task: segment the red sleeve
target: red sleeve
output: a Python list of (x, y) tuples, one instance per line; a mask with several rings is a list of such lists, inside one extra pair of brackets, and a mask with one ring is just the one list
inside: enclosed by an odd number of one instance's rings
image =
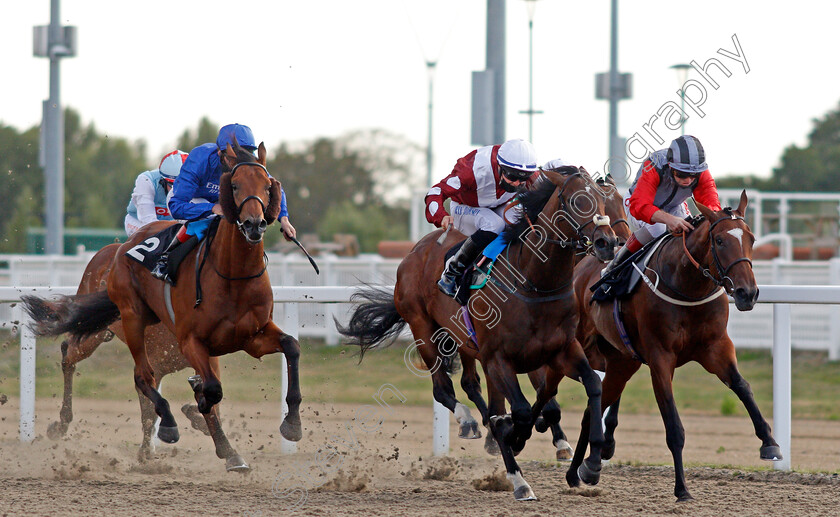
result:
[(721, 208), (715, 182), (709, 170), (705, 170), (699, 177), (698, 184), (693, 193), (694, 200), (715, 211), (720, 211)]
[(454, 196), (461, 192), (477, 189), (473, 172), (473, 167), (476, 150), (459, 159), (450, 174), (429, 190), (424, 200), (426, 205), (425, 214), (427, 221), (439, 227), (443, 218), (448, 215), (443, 206), (445, 200)]
[(652, 224), (651, 218), (655, 212), (659, 210), (653, 203), (660, 181), (659, 176), (655, 168), (650, 161), (646, 161), (643, 166), (643, 173), (636, 184), (636, 186), (630, 199), (630, 214), (636, 219), (647, 223)]

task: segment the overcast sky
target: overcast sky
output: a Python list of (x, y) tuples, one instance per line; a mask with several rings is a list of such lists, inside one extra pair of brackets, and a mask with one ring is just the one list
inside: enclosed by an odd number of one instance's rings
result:
[[(485, 69), (485, 0), (351, 0), (259, 1), (173, 0), (165, 1), (62, 0), (62, 24), (78, 27), (78, 56), (62, 60), (62, 101), (109, 135), (147, 141), (152, 162), (173, 146), (179, 134), (205, 116), (218, 123), (245, 122), (272, 151), (279, 143), (336, 135), (358, 128), (385, 128), (426, 146), (428, 85), (425, 60), (438, 60), (434, 84), (434, 181), (448, 173), (456, 159), (473, 148), (470, 141), (470, 72)], [(687, 107), (686, 131), (702, 139), (713, 175), (753, 173), (767, 177), (787, 145), (805, 143), (813, 121), (838, 105), (840, 90), (836, 63), (838, 6), (835, 2), (625, 1), (619, 2), (619, 70), (633, 74), (633, 99), (619, 103), (619, 134), (629, 139), (637, 132), (655, 148), (663, 147), (680, 133), (650, 119), (669, 101), (679, 105), (678, 76), (670, 65), (717, 58), (731, 75), (714, 68), (709, 72), (719, 87), (715, 89), (695, 71), (688, 75), (707, 91), (701, 117)], [(608, 103), (594, 99), (594, 74), (609, 70), (610, 1), (537, 0), (534, 19), (534, 108), (545, 112), (534, 117), (534, 140), (541, 162), (558, 157), (601, 171), (607, 157)], [(23, 130), (41, 122), (41, 102), (49, 96), (49, 60), (32, 56), (32, 26), (50, 23), (50, 0), (2, 1), (4, 22), (0, 36), (3, 58), (0, 122)], [(507, 0), (507, 138), (528, 137), (528, 119), (517, 112), (528, 108), (528, 16), (524, 0)], [(661, 146), (642, 127), (647, 123), (665, 141)], [(732, 35), (737, 37), (744, 63), (730, 57), (738, 53)], [(687, 92), (697, 98), (701, 92), (697, 86)]]

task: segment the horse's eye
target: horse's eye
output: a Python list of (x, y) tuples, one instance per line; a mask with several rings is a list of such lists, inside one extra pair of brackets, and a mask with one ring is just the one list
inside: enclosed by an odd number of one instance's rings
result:
[(232, 184), (231, 187), (232, 191), (235, 192), (238, 190), (238, 186), (236, 184)]
[(716, 237), (716, 243), (718, 246), (722, 246), (724, 243), (722, 238), (720, 237)]

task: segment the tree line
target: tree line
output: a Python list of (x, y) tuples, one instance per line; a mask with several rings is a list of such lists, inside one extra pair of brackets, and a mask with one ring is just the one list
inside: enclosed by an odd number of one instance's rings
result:
[[(357, 233), (363, 251), (374, 252), (380, 239), (401, 240), (408, 238), (409, 193), (417, 186), (424, 157), (423, 149), (403, 137), (381, 130), (359, 130), (334, 138), (320, 137), (308, 142), (267, 144), (269, 150), (268, 169), (281, 182), (286, 193), (291, 219), (299, 233), (317, 233), (321, 239), (329, 241), (335, 233)], [(101, 131), (92, 123), (84, 124), (78, 112), (68, 107), (65, 112), (65, 227), (121, 229), (134, 182), (139, 173), (156, 167), (159, 157), (149, 156), (146, 143), (113, 136)], [(0, 253), (22, 253), (26, 251), (27, 228), (44, 227), (44, 170), (39, 164), (39, 130), (37, 126), (21, 131), (0, 123), (0, 192), (5, 194), (5, 217), (0, 218)], [(215, 141), (220, 126), (205, 117), (193, 128), (185, 129), (173, 147), (188, 151), (200, 144)], [(268, 247), (280, 239), (279, 231), (270, 230), (265, 237)]]

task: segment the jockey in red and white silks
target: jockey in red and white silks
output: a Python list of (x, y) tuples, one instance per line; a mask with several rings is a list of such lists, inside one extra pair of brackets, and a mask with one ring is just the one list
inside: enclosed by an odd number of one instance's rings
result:
[[(505, 228), (506, 222), (503, 216), (505, 206), (515, 195), (518, 189), (527, 185), (537, 173), (536, 153), (532, 144), (523, 140), (510, 140), (500, 145), (486, 146), (473, 151), (458, 160), (450, 174), (430, 189), (425, 198), (427, 221), (445, 229), (451, 225), (469, 238), (448, 262), (438, 285), (445, 294), (453, 297), (456, 289), (455, 280), (489, 243)], [(443, 207), (445, 199), (451, 199), (451, 216)]]
[(165, 155), (161, 161), (158, 169), (146, 171), (138, 175), (127, 209), (124, 224), (126, 232), (129, 237), (146, 224), (160, 220), (173, 220), (167, 205), (167, 198), (175, 178), (179, 175), (181, 167), (188, 155), (184, 151), (176, 150)]

